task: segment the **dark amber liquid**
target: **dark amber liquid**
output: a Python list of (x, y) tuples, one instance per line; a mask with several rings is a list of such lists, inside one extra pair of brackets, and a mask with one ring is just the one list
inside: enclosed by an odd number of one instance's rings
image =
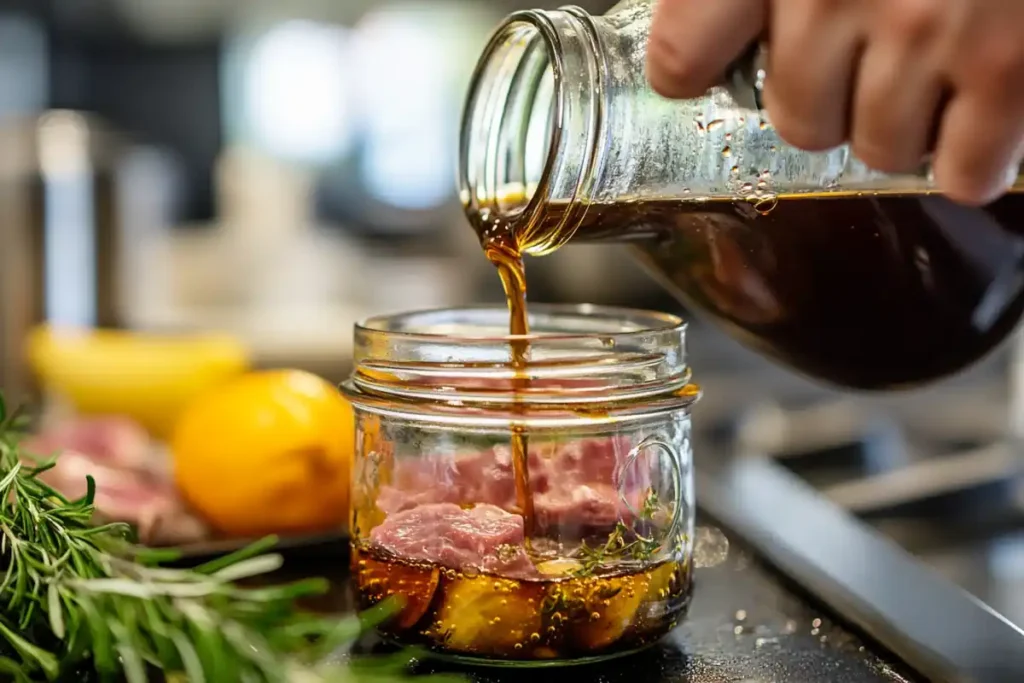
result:
[[(550, 577), (525, 580), (454, 569), (430, 563), (406, 561), (372, 547), (354, 548), (351, 566), (362, 607), (369, 607), (395, 595), (403, 601), (402, 612), (380, 628), (388, 635), (402, 642), (422, 643), (443, 653), (482, 658), (534, 660), (587, 658), (632, 651), (657, 641), (675, 626), (675, 619), (686, 611), (692, 592), (692, 575), (689, 563), (668, 561), (633, 570), (575, 576), (561, 560), (554, 560)], [(543, 574), (548, 567), (538, 564)]]
[[(966, 208), (935, 195), (801, 196), (760, 203), (721, 201), (700, 202), (675, 199), (590, 205), (573, 241), (629, 240), (643, 263), (690, 308), (711, 318), (744, 343), (807, 375), (838, 385), (858, 389), (884, 389), (922, 384), (955, 373), (981, 358), (1010, 333), (1024, 308), (1024, 194), (1011, 194), (984, 208)], [(556, 226), (569, 205), (549, 205), (542, 223)]]

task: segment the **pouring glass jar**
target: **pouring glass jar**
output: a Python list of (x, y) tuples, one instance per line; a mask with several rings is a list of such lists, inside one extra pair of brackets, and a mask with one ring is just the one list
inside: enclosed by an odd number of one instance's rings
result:
[[(632, 652), (657, 641), (687, 612), (691, 593), (695, 509), (689, 411), (699, 396), (687, 366), (684, 323), (673, 316), (609, 308), (533, 306), (531, 310), (530, 360), (513, 368), (508, 330), (506, 309), (474, 308), (425, 312), (371, 319), (356, 327), (356, 370), (342, 388), (356, 410), (356, 455), (352, 487), (353, 579), (363, 608), (399, 595), (402, 610), (380, 630), (399, 643), (428, 645), (435, 653), (473, 662), (529, 665), (593, 661)], [(525, 457), (516, 459), (515, 439), (526, 440)]]
[(510, 226), (523, 253), (543, 255), (571, 241), (626, 241), (648, 270), (687, 306), (709, 317), (742, 342), (808, 376), (850, 388), (882, 389), (921, 384), (961, 370), (983, 356), (1011, 332), (1024, 309), (1024, 181), (1019, 179), (1011, 194), (984, 209), (958, 206), (935, 194), (928, 167), (913, 175), (891, 176), (872, 171), (843, 147), (819, 154), (800, 151), (781, 142), (758, 103), (765, 71), (737, 69), (726, 86), (691, 101), (667, 101), (650, 90), (643, 70), (653, 0), (626, 0), (599, 18), (578, 8), (514, 13), (497, 29), (480, 59), (466, 102), (460, 150), (461, 195), (468, 217), (476, 227), (499, 218)]

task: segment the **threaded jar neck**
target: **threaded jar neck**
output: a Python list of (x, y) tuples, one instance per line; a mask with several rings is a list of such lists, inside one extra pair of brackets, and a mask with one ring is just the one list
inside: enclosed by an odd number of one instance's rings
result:
[[(524, 252), (538, 255), (552, 251), (570, 238), (586, 209), (601, 162), (606, 63), (594, 18), (582, 9), (572, 7), (554, 11), (524, 11), (510, 15), (493, 33), (473, 74), (464, 110), (460, 142), (460, 196), (471, 222), (482, 216), (511, 223)], [(555, 201), (577, 208), (566, 212), (558, 223), (540, 226), (544, 208)]]
[[(517, 338), (507, 335), (507, 311), (499, 307), (467, 307), (372, 318), (356, 326), (355, 371), (342, 388), (360, 409), (419, 419), (506, 426), (511, 420), (551, 426), (616, 421), (646, 417), (686, 407), (698, 399), (699, 390), (691, 385), (685, 347), (686, 324), (676, 316), (609, 307), (533, 305), (530, 310), (532, 335)], [(528, 341), (529, 355), (524, 367), (512, 365), (512, 343)]]

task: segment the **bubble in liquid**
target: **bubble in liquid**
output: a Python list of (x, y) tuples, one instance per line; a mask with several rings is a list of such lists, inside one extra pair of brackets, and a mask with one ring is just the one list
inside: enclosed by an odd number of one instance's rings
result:
[(730, 146), (725, 146), (722, 150), (721, 154), (723, 158), (728, 158), (732, 156), (732, 151)]
[(708, 132), (712, 132), (717, 129), (723, 126), (725, 122), (723, 119), (715, 119), (707, 124), (706, 128)]
[(763, 216), (765, 216), (772, 212), (776, 207), (778, 203), (777, 197), (773, 196), (766, 196), (759, 199), (754, 205), (754, 209)]
[(754, 188), (752, 184), (747, 181), (740, 186), (739, 191), (740, 195), (747, 195), (752, 193)]

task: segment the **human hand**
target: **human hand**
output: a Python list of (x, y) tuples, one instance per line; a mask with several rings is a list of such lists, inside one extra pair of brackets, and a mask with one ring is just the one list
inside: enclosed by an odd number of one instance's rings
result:
[(727, 68), (754, 39), (770, 37), (764, 103), (778, 135), (796, 147), (816, 152), (850, 141), (854, 154), (873, 169), (892, 173), (913, 171), (930, 153), (938, 189), (960, 203), (983, 204), (998, 198), (1015, 181), (1024, 155), (1024, 0), (707, 0), (659, 0), (648, 49), (648, 76), (654, 90), (669, 98), (698, 97), (722, 79)]

